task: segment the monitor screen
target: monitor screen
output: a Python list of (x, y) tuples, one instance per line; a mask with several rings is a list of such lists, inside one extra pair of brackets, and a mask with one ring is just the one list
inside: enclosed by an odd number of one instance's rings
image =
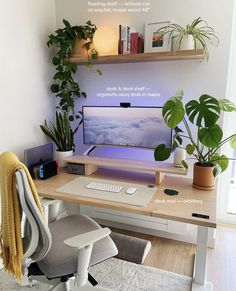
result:
[(83, 114), (84, 118), (83, 127), (83, 132), (84, 144), (91, 145), (111, 145), (116, 146), (137, 147), (154, 149), (158, 144), (165, 144), (170, 147), (172, 143), (171, 129), (166, 126), (162, 116), (162, 107), (130, 107), (126, 108), (122, 107), (102, 106), (83, 106)]

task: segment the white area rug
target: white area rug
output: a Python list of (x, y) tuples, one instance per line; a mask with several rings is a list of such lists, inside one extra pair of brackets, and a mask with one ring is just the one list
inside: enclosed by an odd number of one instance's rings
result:
[[(92, 267), (90, 272), (92, 276), (94, 276), (99, 283), (99, 285), (105, 287), (118, 291), (187, 291), (191, 290), (192, 278), (173, 273), (154, 268), (136, 264), (113, 258), (93, 267)], [(24, 291), (32, 291), (36, 290), (45, 291), (50, 289), (49, 285), (38, 283), (31, 288), (27, 287), (20, 287), (11, 276), (2, 271), (0, 273), (0, 291), (9, 291), (21, 290)]]

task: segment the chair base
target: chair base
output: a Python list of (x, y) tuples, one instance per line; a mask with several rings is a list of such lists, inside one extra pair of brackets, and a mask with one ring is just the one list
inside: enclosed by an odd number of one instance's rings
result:
[(113, 291), (113, 290), (101, 287), (97, 285), (96, 286), (92, 286), (88, 284), (82, 287), (78, 287), (74, 286), (75, 284), (75, 277), (72, 277), (68, 279), (69, 280), (65, 282), (61, 282), (60, 278), (52, 279), (50, 280), (48, 279), (44, 276), (31, 276), (30, 279), (32, 281), (36, 281), (48, 284), (48, 285), (52, 285), (52, 288), (49, 290), (52, 291)]

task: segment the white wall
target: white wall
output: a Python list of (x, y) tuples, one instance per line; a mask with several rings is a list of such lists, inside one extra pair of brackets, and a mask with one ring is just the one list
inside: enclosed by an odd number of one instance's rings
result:
[[(56, 0), (57, 21), (57, 25), (62, 27), (62, 18), (69, 20), (73, 24), (83, 24), (89, 19), (97, 25), (110, 25), (117, 29), (119, 24), (130, 25), (141, 32), (143, 31), (144, 23), (153, 21), (173, 19), (178, 23), (184, 25), (191, 22), (200, 15), (211, 26), (216, 30), (220, 40), (219, 46), (212, 49), (209, 62), (189, 61), (163, 62), (106, 65), (98, 65), (103, 73), (102, 78), (88, 71), (87, 67), (79, 67), (77, 78), (80, 85), (88, 94), (88, 99), (80, 101), (78, 107), (83, 104), (100, 105), (119, 105), (120, 102), (125, 101), (130, 102), (134, 105), (162, 105), (168, 97), (172, 96), (178, 89), (184, 89), (186, 100), (199, 97), (202, 93), (208, 93), (218, 98), (226, 96), (226, 89), (230, 44), (231, 29), (232, 23), (233, 0), (226, 1), (220, 0), (201, 0), (197, 1), (193, 0), (184, 0), (180, 1), (170, 0), (147, 0), (151, 5), (151, 10), (147, 13), (87, 13), (88, 4), (87, 0), (77, 1), (79, 0)], [(123, 98), (122, 100), (116, 97), (109, 97), (100, 98), (96, 97), (97, 92), (104, 92), (107, 86), (137, 86), (149, 86), (153, 92), (160, 93), (160, 97), (154, 98)], [(81, 144), (81, 138), (76, 149), (81, 152), (84, 148)], [(115, 2), (113, 1), (95, 1), (91, 0), (90, 2)], [(114, 148), (111, 153), (114, 155)]]
[(49, 86), (51, 81), (52, 71), (50, 51), (46, 45), (47, 37), (51, 32), (55, 30), (55, 5), (54, 0), (42, 0), (38, 1), (26, 0), (6, 0), (1, 2), (0, 17), (0, 33), (1, 37), (0, 54), (1, 58), (0, 67), (0, 153), (7, 150), (15, 151), (22, 159), (24, 149), (45, 143), (46, 140), (39, 127), (39, 126), (45, 119), (52, 118), (55, 107), (54, 103), (55, 99), (50, 93)]

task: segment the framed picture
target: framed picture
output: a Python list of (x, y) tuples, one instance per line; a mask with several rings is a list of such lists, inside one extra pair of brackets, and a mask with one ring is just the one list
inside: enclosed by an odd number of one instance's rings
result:
[(157, 32), (161, 27), (166, 26), (172, 23), (172, 22), (173, 21), (169, 20), (168, 21), (164, 21), (148, 23), (145, 24), (145, 33), (144, 52), (147, 53), (154, 52), (158, 52), (171, 51), (171, 40), (170, 42), (167, 35), (162, 36), (162, 31)]

